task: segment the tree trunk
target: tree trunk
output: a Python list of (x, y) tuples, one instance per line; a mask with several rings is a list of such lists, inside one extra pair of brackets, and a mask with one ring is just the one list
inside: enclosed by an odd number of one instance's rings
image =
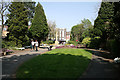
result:
[(2, 21), (2, 32), (4, 27), (4, 22), (3, 15), (1, 13)]
[[(4, 25), (3, 22), (4, 24), (3, 16), (3, 12), (1, 12), (1, 16), (2, 20), (2, 32), (3, 30)], [(2, 6), (1, 11), (3, 10), (3, 3)]]

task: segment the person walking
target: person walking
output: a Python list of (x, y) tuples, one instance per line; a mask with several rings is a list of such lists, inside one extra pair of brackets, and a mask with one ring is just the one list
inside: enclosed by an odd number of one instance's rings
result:
[(34, 50), (34, 43), (35, 43), (32, 39), (31, 41), (31, 50)]
[(37, 40), (35, 41), (36, 51), (38, 51), (38, 41)]

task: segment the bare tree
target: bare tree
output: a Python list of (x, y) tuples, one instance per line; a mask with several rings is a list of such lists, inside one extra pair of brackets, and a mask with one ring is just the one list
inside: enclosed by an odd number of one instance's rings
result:
[(54, 39), (55, 38), (56, 28), (56, 24), (54, 20), (54, 22), (49, 20), (48, 21), (49, 31), (49, 35), (50, 39)]
[(2, 23), (2, 29), (3, 31), (4, 23), (4, 16), (5, 18), (7, 14), (6, 11), (8, 8), (10, 4), (10, 2), (4, 2), (4, 0), (2, 0), (0, 3), (0, 20)]

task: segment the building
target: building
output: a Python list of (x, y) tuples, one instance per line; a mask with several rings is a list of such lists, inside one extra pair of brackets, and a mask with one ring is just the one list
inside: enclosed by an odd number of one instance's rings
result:
[(72, 32), (66, 32), (66, 41), (67, 43), (70, 39), (70, 33)]
[(66, 42), (70, 40), (70, 32), (68, 32), (67, 33), (66, 28), (57, 28), (56, 32), (57, 31), (57, 36), (56, 33), (55, 33), (54, 37), (51, 37), (49, 33), (48, 38), (48, 40), (54, 40), (55, 42), (56, 38), (56, 35), (57, 37), (57, 42), (58, 40), (61, 44), (61, 42)]
[(67, 32), (66, 28), (58, 28), (58, 40), (60, 43), (63, 42), (68, 42), (70, 39), (70, 32)]
[(66, 41), (66, 29), (64, 28), (58, 28), (58, 41)]

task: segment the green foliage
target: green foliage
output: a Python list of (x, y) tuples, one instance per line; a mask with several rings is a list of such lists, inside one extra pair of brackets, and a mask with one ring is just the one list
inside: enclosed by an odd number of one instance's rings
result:
[(112, 23), (113, 29), (112, 27), (111, 34), (112, 36), (110, 37), (114, 38), (120, 42), (120, 2), (115, 2), (114, 5), (115, 5), (114, 9), (114, 13), (113, 24)]
[(31, 22), (33, 18), (35, 10), (35, 3), (37, 2), (34, 2), (31, 0), (28, 2), (23, 2), (23, 3), (25, 7), (26, 9), (27, 7), (28, 13), (27, 12), (28, 17), (28, 21), (30, 21)]
[(28, 17), (27, 12), (28, 12), (26, 8), (25, 8), (23, 3), (21, 2), (12, 2), (12, 3), (9, 7), (9, 9), (8, 9), (10, 13), (8, 15), (7, 25), (9, 26), (8, 30), (9, 32), (8, 37), (9, 41), (14, 41), (17, 47), (18, 46), (22, 46), (26, 45), (26, 41), (30, 40), (29, 39), (27, 36), (28, 24), (28, 18), (27, 20)]
[(28, 36), (26, 34), (25, 37), (23, 39), (24, 43), (23, 41), (23, 45), (28, 46), (31, 44), (31, 43)]
[(79, 42), (73, 41), (68, 41), (68, 44), (72, 44), (76, 46), (81, 43), (78, 41)]
[(89, 48), (89, 46), (91, 42), (91, 38), (89, 37), (87, 37), (82, 40), (82, 44), (85, 44), (87, 48), (88, 46)]
[(95, 21), (94, 28), (95, 28), (99, 29), (102, 34), (103, 35), (98, 35), (101, 36), (103, 42), (108, 38), (110, 37), (110, 32), (111, 34), (110, 30), (112, 27), (111, 23), (112, 25), (111, 21), (112, 22), (114, 15), (114, 6), (113, 2), (102, 2), (101, 5), (100, 10), (99, 8), (98, 16)]
[(80, 21), (83, 23), (81, 24), (83, 24), (85, 29), (89, 28), (93, 28), (91, 21), (88, 19), (84, 19)]
[[(100, 30), (95, 31), (97, 30), (95, 29), (94, 29), (89, 19), (85, 19), (81, 20), (82, 24), (76, 25), (72, 27), (71, 32), (71, 40), (75, 40), (73, 41), (78, 40), (81, 42), (83, 39), (83, 38), (88, 37), (95, 37), (97, 33), (98, 36), (100, 34), (97, 32), (100, 32)], [(77, 27), (80, 26), (82, 27)]]
[(81, 41), (82, 39), (82, 34), (84, 30), (83, 24), (80, 24), (73, 26), (71, 30), (71, 40), (77, 40)]
[(2, 40), (2, 48), (4, 48), (15, 47), (16, 45), (17, 44), (13, 41), (6, 41)]
[(47, 22), (46, 18), (42, 5), (39, 3), (38, 3), (35, 9), (35, 13), (34, 17), (32, 21), (32, 26), (31, 24), (30, 31), (31, 33), (33, 38), (37, 39), (38, 41), (45, 40), (47, 38), (49, 31)]
[(93, 38), (87, 37), (83, 39), (82, 44), (85, 44), (86, 46), (87, 47), (97, 49), (99, 48), (101, 41), (100, 42), (100, 37), (95, 37)]
[(89, 19), (85, 19), (81, 20), (81, 21), (84, 26), (84, 33), (83, 31), (82, 36), (83, 38), (88, 37), (93, 37), (95, 35), (93, 34), (94, 30), (92, 24)]
[(115, 56), (118, 57), (116, 56), (120, 56), (119, 49), (120, 49), (120, 45), (119, 41), (117, 41), (113, 39), (109, 40), (108, 39), (106, 46), (109, 51)]
[(100, 37), (95, 37), (93, 38), (92, 38), (90, 43), (89, 46), (90, 48), (99, 49), (101, 42), (101, 41)]
[(55, 42), (50, 40), (49, 40), (47, 41), (43, 41), (40, 43), (47, 44), (53, 44)]
[(51, 51), (50, 51), (45, 54), (40, 55), (22, 64), (17, 71), (16, 77), (19, 78), (42, 78), (44, 79), (48, 78), (55, 79), (59, 78), (63, 80), (66, 80), (66, 78), (70, 78), (70, 80), (77, 80), (84, 72), (88, 66), (89, 62), (90, 64), (90, 59), (92, 58), (92, 54), (89, 52), (83, 49), (55, 49)]
[(96, 28), (101, 31), (102, 34), (98, 36), (102, 37), (101, 38), (101, 42), (102, 46), (104, 44), (103, 48), (107, 48), (111, 53), (119, 53), (116, 51), (120, 50), (117, 48), (119, 47), (117, 43), (120, 43), (120, 27), (119, 29), (120, 23), (120, 3), (118, 2), (102, 2), (101, 5), (100, 9), (98, 13), (98, 17), (96, 18), (94, 28)]
[(75, 41), (68, 41), (68, 44), (74, 44)]
[(99, 29), (95, 28), (88, 28), (83, 32), (82, 37), (86, 38), (84, 37), (88, 37), (95, 38), (93, 37), (98, 36), (102, 35), (102, 33)]

